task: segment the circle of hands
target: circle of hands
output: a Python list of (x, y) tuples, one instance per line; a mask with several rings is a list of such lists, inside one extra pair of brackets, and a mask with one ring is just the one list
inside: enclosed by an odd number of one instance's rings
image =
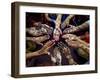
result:
[[(73, 58), (71, 54), (70, 48), (68, 47), (72, 47), (78, 49), (79, 49), (79, 51), (83, 51), (83, 55), (81, 52), (79, 52), (79, 56), (80, 55), (88, 60), (89, 52), (89, 44), (82, 40), (80, 36), (77, 36), (73, 33), (76, 32), (80, 31), (89, 27), (89, 21), (87, 21), (82, 24), (78, 26), (70, 25), (69, 23), (71, 18), (72, 18), (76, 15), (70, 15), (66, 18), (64, 22), (62, 24), (61, 19), (62, 15), (57, 15), (57, 19), (55, 21), (50, 18), (49, 18), (48, 14), (45, 14), (46, 19), (49, 21), (51, 21), (55, 23), (55, 28), (53, 28), (50, 26), (46, 24), (43, 24), (39, 22), (34, 23), (34, 26), (26, 29), (26, 32), (33, 36), (34, 37), (27, 37), (26, 39), (34, 42), (35, 43), (39, 44), (43, 46), (39, 51), (28, 53), (26, 57), (29, 58), (31, 58), (35, 56), (40, 55), (46, 54), (50, 56), (52, 61), (53, 62), (57, 64), (57, 65), (61, 65), (62, 59), (61, 53), (62, 55), (63, 53), (66, 57), (66, 58), (69, 62), (69, 64), (77, 64), (77, 63)], [(53, 53), (50, 52), (50, 49), (53, 48)], [(64, 44), (62, 40), (62, 38), (65, 42)], [(43, 45), (43, 43), (45, 40), (46, 42)], [(36, 54), (38, 55), (33, 55)]]

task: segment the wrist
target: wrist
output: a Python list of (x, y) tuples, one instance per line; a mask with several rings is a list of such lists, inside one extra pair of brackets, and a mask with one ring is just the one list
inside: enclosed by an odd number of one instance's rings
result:
[(43, 52), (43, 50), (40, 50), (39, 49), (38, 54), (42, 54)]

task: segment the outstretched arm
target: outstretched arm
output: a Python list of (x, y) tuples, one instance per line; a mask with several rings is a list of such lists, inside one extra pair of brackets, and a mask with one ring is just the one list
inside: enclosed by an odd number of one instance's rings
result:
[[(88, 56), (87, 57), (88, 60), (89, 52), (89, 44), (84, 41), (80, 39), (78, 39), (80, 38), (75, 35), (71, 34), (67, 34), (62, 36), (65, 40), (65, 42), (70, 46), (75, 48), (79, 50), (80, 53), (78, 54), (84, 57), (84, 56)], [(84, 52), (84, 53), (83, 54), (83, 52)]]
[(26, 55), (26, 59), (33, 58), (31, 57), (39, 56), (44, 54), (48, 54), (48, 50), (55, 44), (54, 41), (54, 40), (50, 41), (49, 41), (46, 43), (45, 44), (41, 49), (35, 52), (27, 53)]
[(72, 14), (68, 16), (61, 25), (61, 29), (63, 29), (67, 26), (69, 25), (70, 21), (75, 15)]
[(65, 35), (66, 33), (69, 34), (73, 33), (86, 29), (90, 28), (89, 27), (89, 20), (80, 25), (79, 26), (69, 25), (70, 27), (65, 29), (63, 32)]

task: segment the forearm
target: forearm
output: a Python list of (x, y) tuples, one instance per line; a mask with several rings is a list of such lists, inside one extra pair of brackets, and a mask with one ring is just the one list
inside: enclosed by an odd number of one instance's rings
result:
[(68, 50), (66, 52), (66, 49), (64, 53), (66, 58), (67, 59), (69, 64), (72, 65), (76, 65), (77, 63), (73, 58), (72, 56), (69, 48), (65, 48)]
[(63, 29), (67, 26), (69, 25), (70, 21), (75, 15), (71, 14), (72, 15), (69, 15), (61, 25), (62, 30)]
[(79, 41), (80, 48), (84, 50), (85, 52), (89, 53), (89, 44), (84, 41), (80, 39), (77, 39), (78, 43)]
[(84, 41), (80, 39), (78, 39), (78, 41), (79, 43), (85, 45), (83, 46), (89, 47), (89, 44)]
[(43, 35), (45, 36), (33, 37), (26, 37), (26, 40), (29, 40), (35, 42), (42, 42), (49, 39), (51, 37), (48, 35)]
[(87, 52), (88, 55), (89, 53), (89, 47), (85, 46), (87, 45), (81, 44), (80, 47), (82, 49), (86, 52)]
[(60, 13), (57, 17), (56, 21), (55, 22), (55, 28), (60, 28), (61, 20), (62, 15)]
[(72, 54), (66, 56), (66, 57), (68, 61), (69, 64), (72, 65), (76, 65), (78, 63), (76, 63), (71, 55)]
[(89, 58), (89, 54), (87, 52), (80, 48), (78, 48), (77, 51), (80, 56), (88, 60)]
[(34, 57), (41, 55), (41, 51), (39, 49), (39, 51), (27, 53), (26, 55), (26, 59), (28, 59)]

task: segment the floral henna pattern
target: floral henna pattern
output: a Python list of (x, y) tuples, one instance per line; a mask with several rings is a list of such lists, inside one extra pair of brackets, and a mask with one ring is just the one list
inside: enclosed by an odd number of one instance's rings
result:
[[(75, 15), (67, 15), (67, 17), (63, 20), (65, 21), (62, 21), (63, 15), (64, 14), (56, 14), (56, 16), (55, 20), (50, 17), (51, 14), (50, 14), (44, 13), (46, 14), (43, 14), (45, 19), (47, 23), (43, 23), (39, 21), (40, 22), (34, 22), (34, 26), (28, 27), (27, 26), (26, 33), (27, 33), (32, 36), (27, 36), (26, 38), (26, 42), (28, 41), (32, 41), (32, 43), (34, 43), (38, 44), (42, 46), (39, 50), (39, 52), (35, 51), (31, 52), (31, 53), (27, 53), (27, 55), (31, 56), (32, 53), (32, 55), (33, 56), (29, 58), (34, 58), (34, 52), (36, 52), (35, 55), (36, 56), (48, 55), (50, 57), (52, 64), (50, 65), (62, 65), (64, 64), (69, 65), (73, 65), (84, 64), (89, 61), (89, 43), (88, 43), (82, 39), (86, 37), (83, 36), (82, 30), (85, 33), (87, 30), (89, 35), (89, 19), (87, 19), (80, 24), (76, 26), (75, 24), (74, 26), (75, 21), (73, 22), (72, 23), (73, 19), (73, 18), (78, 20), (77, 16)], [(82, 62), (78, 60), (78, 59), (82, 60), (79, 58), (76, 58), (76, 55), (78, 55), (78, 57), (80, 57), (84, 58)], [(54, 27), (50, 26), (49, 22), (51, 22), (56, 25)], [(63, 56), (64, 56), (66, 60), (63, 60)], [(82, 16), (81, 14), (80, 17)], [(87, 17), (86, 15), (85, 17)], [(84, 60), (85, 59), (87, 60)]]

